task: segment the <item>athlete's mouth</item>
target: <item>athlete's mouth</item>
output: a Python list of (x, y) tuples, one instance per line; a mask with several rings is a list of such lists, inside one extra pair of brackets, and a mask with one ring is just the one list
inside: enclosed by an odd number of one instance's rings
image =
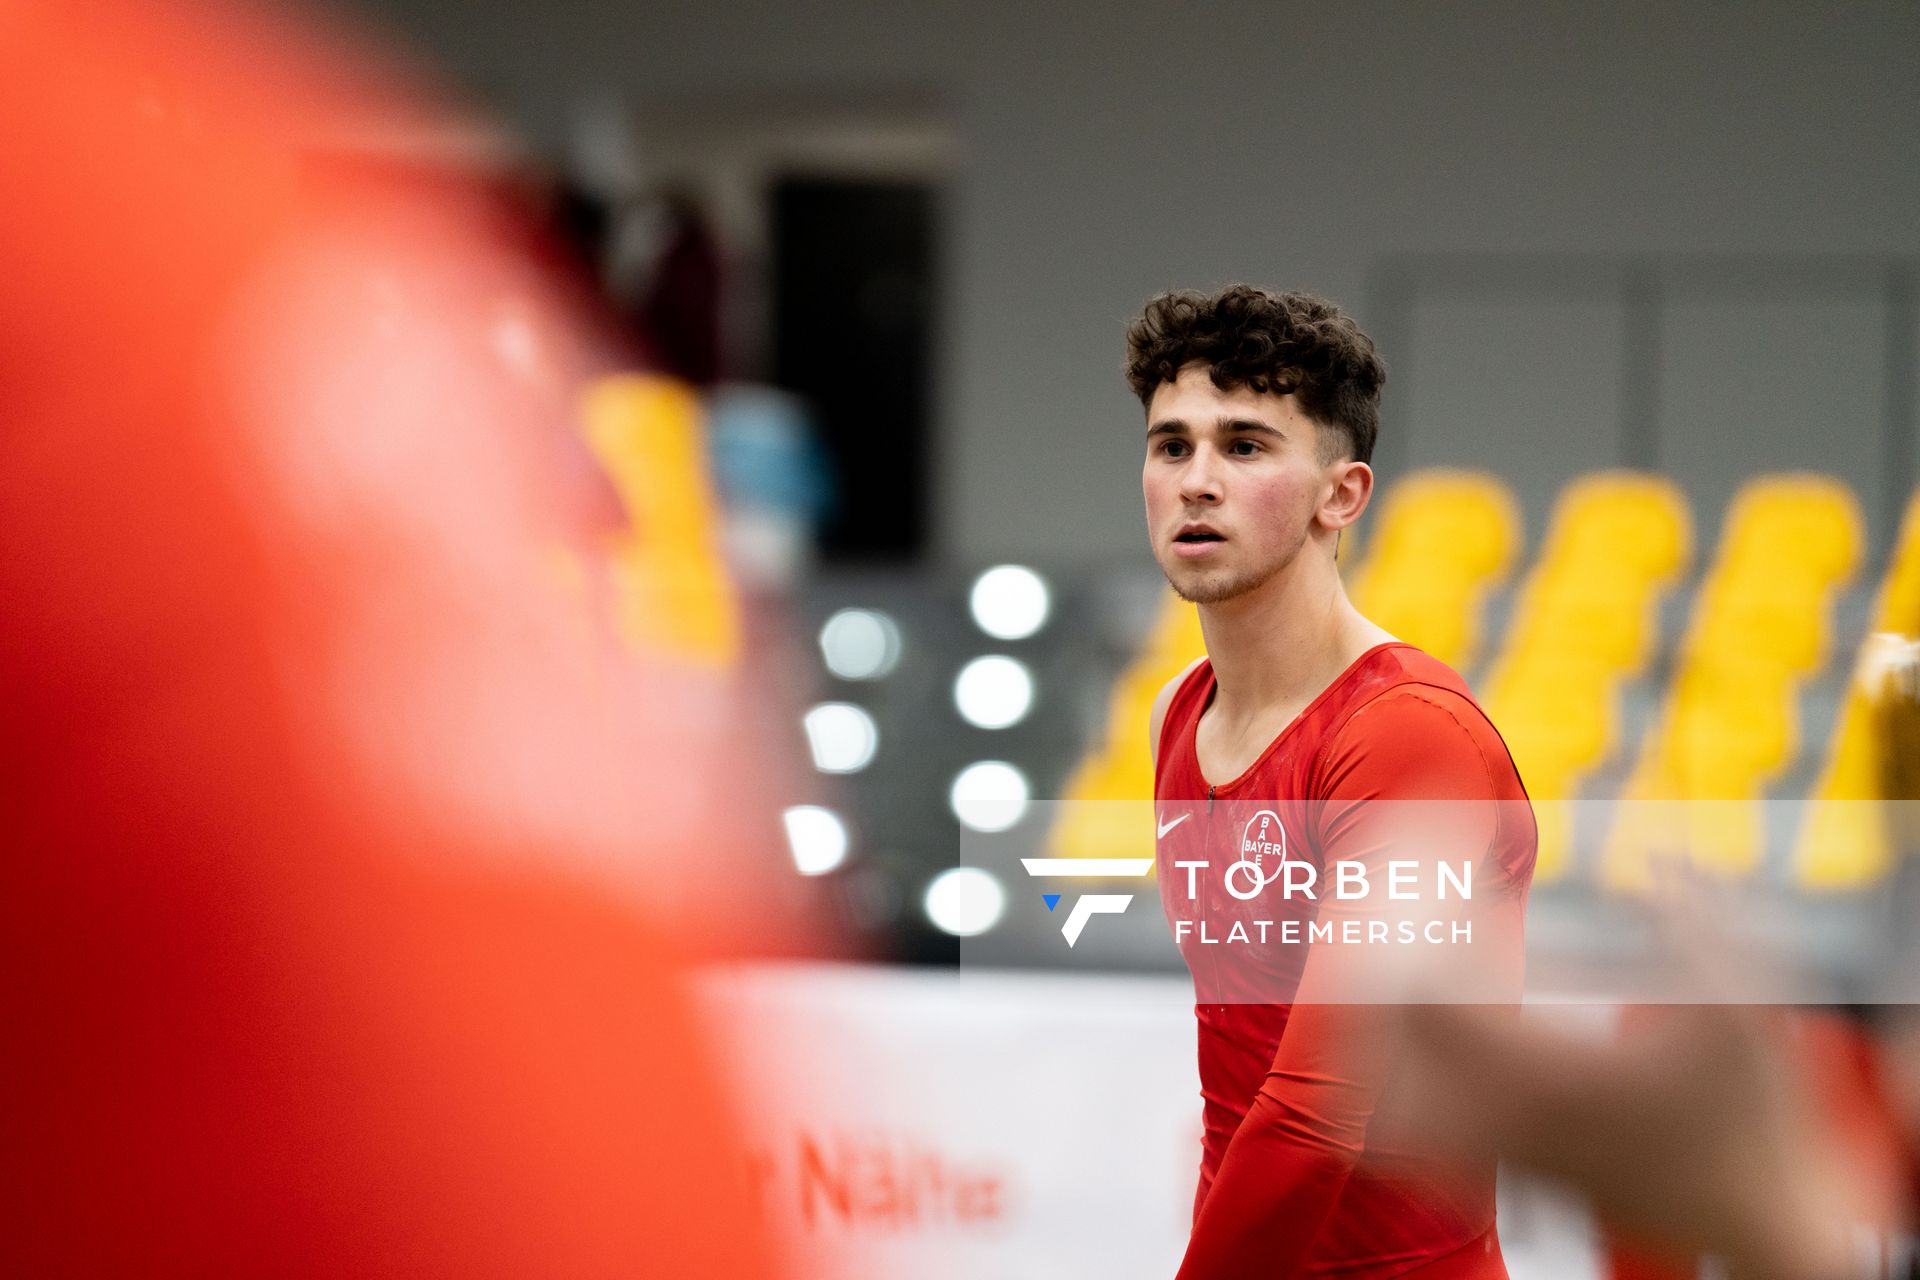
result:
[(1186, 543), (1220, 542), (1225, 540), (1224, 536), (1209, 526), (1201, 524), (1194, 524), (1183, 527), (1175, 538), (1175, 542)]

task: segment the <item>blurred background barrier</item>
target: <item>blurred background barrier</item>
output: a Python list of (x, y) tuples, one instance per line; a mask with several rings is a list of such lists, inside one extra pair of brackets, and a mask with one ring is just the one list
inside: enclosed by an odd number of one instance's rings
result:
[[(836, 1280), (872, 1280), (909, 1275), (936, 1280), (1048, 1280), (1061, 1276), (1162, 1277), (1176, 1269), (1186, 1241), (1197, 1160), (1199, 1115), (1192, 1057), (1192, 989), (1183, 978), (1151, 976), (945, 973), (836, 965), (746, 965), (712, 971), (701, 981), (702, 1005), (721, 1040), (735, 1048), (735, 1082), (754, 1102), (750, 1152), (759, 1202), (789, 1240), (799, 1274)], [(1514, 1276), (1585, 1280), (1604, 1275), (1589, 1220), (1579, 1206), (1536, 1179), (1508, 1176), (1500, 1190), (1501, 1245)], [(1545, 1026), (1584, 1036), (1606, 1036), (1614, 1010), (1592, 1005), (1535, 1012)]]

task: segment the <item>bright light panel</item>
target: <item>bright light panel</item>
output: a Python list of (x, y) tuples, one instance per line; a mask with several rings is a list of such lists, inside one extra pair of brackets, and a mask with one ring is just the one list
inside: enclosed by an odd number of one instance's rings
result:
[(1033, 570), (1020, 565), (1002, 565), (984, 571), (973, 585), (970, 599), (971, 611), (978, 626), (989, 635), (1002, 640), (1019, 640), (1033, 635), (1045, 624), (1050, 611), (1050, 592), (1045, 580)]
[(1027, 811), (1030, 797), (1029, 784), (1024, 774), (1013, 765), (998, 761), (981, 761), (968, 766), (957, 775), (950, 790), (950, 804), (958, 820), (968, 828), (987, 833), (1004, 831), (1017, 824)]
[(959, 673), (954, 686), (954, 700), (959, 713), (970, 723), (983, 728), (994, 729), (1009, 727), (1024, 718), (1032, 706), (1035, 682), (1025, 664), (1006, 656), (990, 655), (973, 659)]
[(814, 764), (820, 771), (835, 774), (853, 773), (865, 768), (874, 757), (878, 743), (877, 727), (869, 714), (862, 709), (849, 703), (832, 702), (817, 705), (807, 712), (803, 722)]
[(882, 612), (860, 608), (847, 608), (835, 612), (822, 627), (818, 639), (826, 666), (835, 675), (847, 680), (877, 680), (889, 675), (897, 666), (901, 649), (899, 629), (892, 619)]
[(806, 805), (786, 808), (782, 816), (795, 866), (802, 874), (812, 876), (832, 871), (844, 862), (850, 843), (846, 826), (836, 813), (821, 806)]
[(999, 881), (989, 873), (978, 868), (960, 867), (943, 872), (928, 884), (923, 900), (923, 907), (929, 919), (944, 932), (959, 937), (972, 937), (988, 931), (1001, 919), (1005, 908), (1005, 893)]

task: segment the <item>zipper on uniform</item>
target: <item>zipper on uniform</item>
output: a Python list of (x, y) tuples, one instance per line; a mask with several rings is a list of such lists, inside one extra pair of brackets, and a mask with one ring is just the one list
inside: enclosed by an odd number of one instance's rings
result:
[[(1211, 820), (1214, 809), (1216, 784), (1209, 784), (1203, 835), (1202, 849), (1206, 857), (1211, 858), (1214, 845), (1212, 835)], [(1221, 960), (1217, 953), (1221, 948), (1215, 947), (1207, 950), (1207, 960), (1212, 976), (1210, 993), (1217, 998), (1220, 993), (1221, 981), (1220, 972)], [(1209, 895), (1202, 909), (1203, 922), (1212, 912), (1213, 898)], [(1224, 1014), (1224, 1006), (1220, 1006), (1220, 1012)]]

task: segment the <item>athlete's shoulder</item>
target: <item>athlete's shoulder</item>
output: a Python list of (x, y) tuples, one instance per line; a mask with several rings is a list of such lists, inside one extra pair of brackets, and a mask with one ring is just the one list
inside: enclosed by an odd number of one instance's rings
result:
[(1471, 701), (1471, 693), (1466, 682), (1452, 666), (1411, 644), (1397, 641), (1377, 647), (1369, 656), (1370, 694), (1376, 696), (1403, 685), (1419, 685), (1451, 691)]
[(1335, 733), (1367, 708), (1384, 699), (1426, 696), (1431, 700), (1447, 705), (1467, 704), (1478, 717), (1481, 713), (1466, 682), (1451, 666), (1412, 645), (1398, 640), (1373, 647), (1356, 665), (1344, 687), (1337, 705), (1331, 709), (1333, 723), (1328, 726), (1329, 733)]
[(1467, 739), (1478, 741), (1493, 731), (1490, 721), (1463, 685), (1457, 687), (1425, 679), (1405, 679), (1382, 689), (1350, 708), (1333, 737), (1348, 740), (1375, 738), (1414, 739), (1437, 747)]
[(1450, 763), (1486, 780), (1494, 794), (1511, 794), (1518, 786), (1518, 779), (1505, 743), (1461, 676), (1450, 666), (1413, 646), (1401, 644), (1377, 654), (1364, 689), (1348, 700), (1327, 738), (1321, 764), (1324, 779), (1344, 778), (1361, 769), (1370, 774), (1380, 767), (1411, 777), (1447, 771)]

